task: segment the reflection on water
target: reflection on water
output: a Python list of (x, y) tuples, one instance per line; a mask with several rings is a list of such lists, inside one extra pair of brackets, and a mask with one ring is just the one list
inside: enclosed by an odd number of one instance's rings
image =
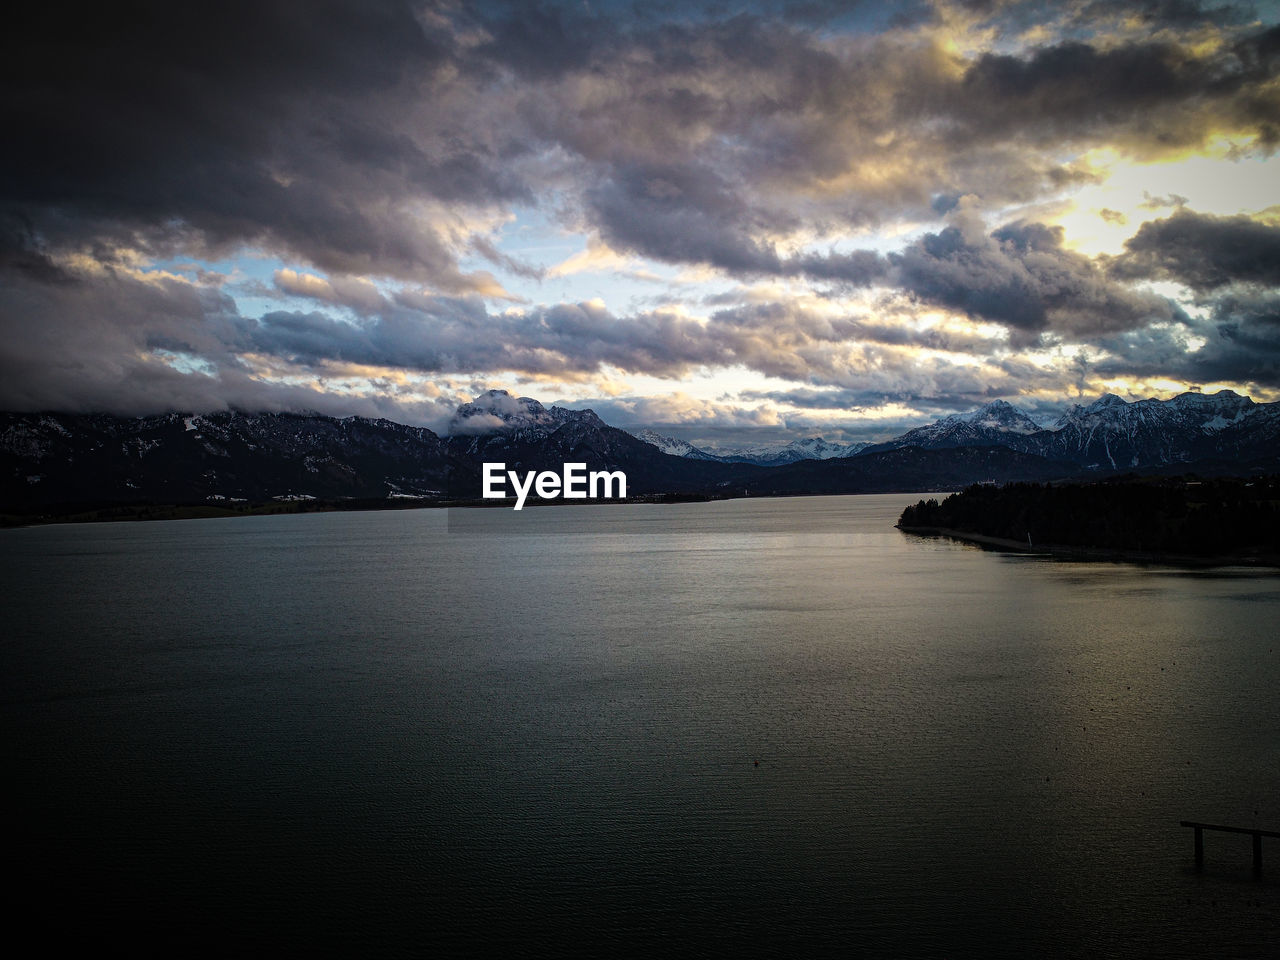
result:
[(2, 692), (22, 836), (17, 864), (35, 878), (20, 903), (25, 914), (58, 921), (52, 932), (351, 954), (466, 953), (484, 944), (526, 954), (615, 952), (627, 944), (756, 954), (924, 956), (1264, 956), (1280, 925), (1280, 887), (1252, 880), (1247, 839), (1206, 836), (1207, 873), (1194, 874), (1186, 819), (1280, 827), (1280, 664), (1274, 650), (1275, 575), (1051, 561), (901, 534), (891, 526), (909, 496), (307, 516), (38, 528), (0, 534), (8, 610)]

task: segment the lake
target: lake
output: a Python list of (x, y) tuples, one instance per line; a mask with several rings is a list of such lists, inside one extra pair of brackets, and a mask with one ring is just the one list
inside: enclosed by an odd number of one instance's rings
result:
[(1280, 840), (1264, 840), (1265, 874), (1253, 879), (1249, 837), (1206, 833), (1204, 873), (1195, 872), (1188, 819), (1280, 830), (1280, 576), (1268, 572), (1055, 561), (900, 533), (892, 524), (913, 494), (672, 504), (403, 511), (42, 527), (0, 531), (5, 617), (2, 694), (11, 818), (10, 869), (21, 887), (11, 914), (38, 929), (42, 944), (121, 946), (135, 953), (206, 947), (224, 954), (603, 956), (630, 950), (719, 955), (1027, 957), (1268, 957), (1280, 936)]

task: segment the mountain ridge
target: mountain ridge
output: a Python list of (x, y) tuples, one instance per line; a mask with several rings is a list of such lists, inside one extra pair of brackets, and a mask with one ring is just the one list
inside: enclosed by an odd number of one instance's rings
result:
[[(1280, 454), (1280, 403), (1261, 404), (1227, 389), (1210, 395), (1188, 392), (1166, 400), (1149, 399), (1130, 402), (1108, 392), (1088, 405), (1074, 404), (1049, 427), (1038, 426), (1030, 417), (1004, 401), (997, 401), (969, 414), (954, 415), (906, 432), (898, 438), (867, 448), (866, 453), (915, 445), (933, 449), (950, 447), (995, 445), (1077, 465), (1084, 470), (1107, 471), (1160, 468), (1203, 460), (1267, 460)], [(994, 408), (996, 417), (981, 416)]]
[(1228, 391), (1130, 403), (1110, 394), (1067, 410), (1052, 426), (1042, 427), (1010, 403), (999, 401), (913, 429), (892, 440), (842, 456), (830, 455), (836, 446), (814, 437), (790, 443), (792, 454), (810, 451), (828, 455), (767, 464), (702, 453), (706, 459), (665, 452), (652, 442), (605, 423), (592, 411), (549, 406), (502, 391), (490, 391), (459, 407), (449, 436), (375, 417), (336, 418), (316, 413), (176, 412), (128, 419), (104, 414), (0, 413), (0, 496), (6, 509), (26, 510), (75, 501), (224, 502), (277, 499), (386, 499), (410, 497), (439, 502), (479, 497), (480, 464), (499, 461), (516, 470), (559, 470), (564, 462), (586, 462), (591, 469), (624, 470), (630, 493), (723, 496), (941, 489), (972, 482), (1074, 478), (1138, 470), (1167, 473), (1195, 467), (1216, 473), (1280, 469), (1280, 404), (1262, 404)]
[(832, 443), (821, 437), (802, 438), (783, 444), (763, 445), (739, 449), (728, 453), (711, 453), (682, 440), (660, 434), (651, 429), (643, 429), (632, 434), (638, 438), (673, 456), (729, 463), (751, 463), (763, 466), (779, 466), (807, 459), (823, 460), (855, 455), (871, 444), (864, 442), (842, 444)]

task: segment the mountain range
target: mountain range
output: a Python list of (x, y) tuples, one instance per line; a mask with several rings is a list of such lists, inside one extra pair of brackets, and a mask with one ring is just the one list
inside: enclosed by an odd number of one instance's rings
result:
[(1049, 427), (1040, 427), (1010, 404), (998, 400), (975, 412), (946, 418), (910, 431), (893, 440), (866, 448), (866, 454), (913, 445), (931, 449), (998, 445), (1050, 459), (1071, 462), (1088, 471), (1152, 470), (1199, 462), (1264, 463), (1280, 454), (1280, 404), (1258, 404), (1227, 389), (1214, 394), (1185, 393), (1164, 401), (1153, 399), (1131, 402), (1109, 393), (1090, 404), (1073, 406)]
[(694, 446), (683, 440), (661, 435), (649, 428), (635, 433), (636, 437), (656, 447), (664, 453), (690, 459), (731, 463), (751, 463), (763, 466), (780, 466), (806, 459), (827, 460), (855, 455), (871, 445), (865, 442), (845, 444), (832, 443), (820, 437), (813, 437), (795, 440), (785, 444), (755, 446), (725, 454), (714, 454)]
[[(878, 444), (855, 444), (845, 449), (816, 437), (773, 449), (778, 462), (875, 454), (914, 446), (930, 450), (996, 446), (1072, 464), (1085, 471), (1163, 470), (1183, 464), (1213, 462), (1263, 465), (1280, 453), (1280, 404), (1258, 404), (1227, 389), (1214, 394), (1185, 393), (1166, 401), (1152, 399), (1130, 402), (1108, 393), (1089, 405), (1074, 405), (1051, 425), (1043, 426), (1005, 400), (996, 400), (973, 412), (948, 416)], [(645, 431), (637, 435), (671, 454), (709, 459), (713, 457), (681, 441)], [(769, 463), (765, 458), (745, 452), (738, 456), (713, 458), (742, 462)]]
[(1041, 480), (1136, 472), (1250, 473), (1280, 470), (1280, 404), (1261, 404), (1226, 390), (1210, 395), (1188, 393), (1166, 400), (1125, 401), (1109, 393), (1090, 404), (1074, 406), (1052, 424), (1043, 427), (1008, 402), (995, 401), (972, 413), (949, 416), (882, 443), (842, 445), (811, 437), (775, 447), (715, 454), (647, 430), (635, 435), (608, 425), (590, 410), (572, 410), (493, 390), (458, 408), (445, 436), (386, 420), (301, 413), (177, 413), (132, 419), (99, 414), (0, 413), (0, 503), (6, 513), (25, 514), (59, 504), (120, 502), (223, 503), (277, 499), (465, 499), (478, 497), (481, 463), (500, 460), (514, 470), (558, 470), (563, 462), (586, 462), (590, 469), (624, 470), (631, 495), (671, 494), (721, 496), (952, 489), (979, 481)]

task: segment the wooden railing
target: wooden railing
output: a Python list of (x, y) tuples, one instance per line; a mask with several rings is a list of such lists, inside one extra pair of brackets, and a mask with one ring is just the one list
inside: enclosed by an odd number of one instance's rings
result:
[(1255, 875), (1260, 874), (1262, 869), (1262, 846), (1261, 842), (1263, 837), (1280, 837), (1280, 832), (1253, 828), (1228, 826), (1191, 821), (1181, 821), (1180, 826), (1194, 828), (1194, 849), (1196, 870), (1203, 870), (1204, 859), (1203, 844), (1203, 830), (1213, 830), (1222, 832), (1248, 834), (1252, 836), (1253, 858), (1253, 868)]

